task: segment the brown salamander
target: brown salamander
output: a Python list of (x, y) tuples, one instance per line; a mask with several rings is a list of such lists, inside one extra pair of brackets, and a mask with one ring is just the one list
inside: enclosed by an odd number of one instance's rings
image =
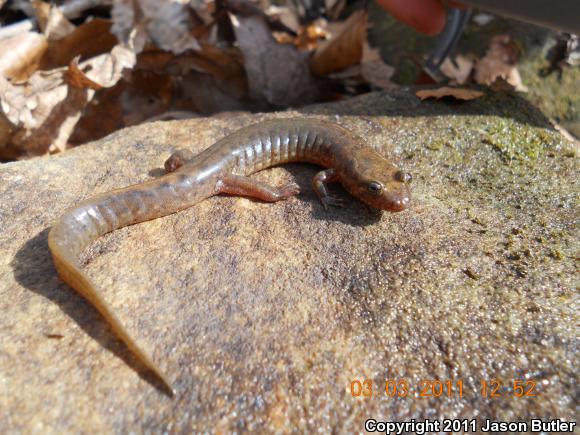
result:
[(105, 318), (118, 336), (147, 368), (153, 372), (170, 392), (170, 384), (154, 362), (147, 356), (130, 336), (102, 297), (97, 287), (81, 269), (78, 259), (83, 250), (100, 236), (119, 228), (168, 215), (187, 208), (204, 199), (222, 193), (247, 196), (270, 202), (278, 201), (300, 193), (294, 182), (276, 188), (248, 177), (252, 173), (277, 165), (290, 162), (309, 162), (326, 168), (314, 177), (313, 186), (325, 209), (329, 205), (340, 206), (343, 202), (329, 194), (326, 184), (339, 181), (347, 191), (364, 202), (376, 208), (396, 212), (406, 208), (410, 199), (408, 184), (411, 177), (372, 149), (359, 137), (343, 127), (323, 120), (298, 118), (265, 121), (242, 129), (222, 139), (188, 161), (181, 152), (175, 153), (166, 163), (167, 174), (157, 179), (98, 195), (83, 201), (66, 211), (49, 231), (48, 244), (58, 273), (63, 280), (88, 300)]

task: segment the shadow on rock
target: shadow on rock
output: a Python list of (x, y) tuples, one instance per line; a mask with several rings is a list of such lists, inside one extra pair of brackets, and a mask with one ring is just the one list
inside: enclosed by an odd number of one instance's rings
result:
[(299, 198), (312, 204), (312, 217), (317, 220), (334, 221), (340, 222), (347, 225), (361, 227), (371, 225), (379, 221), (383, 212), (365, 204), (351, 195), (337, 182), (328, 186), (331, 194), (338, 197), (344, 201), (344, 207), (330, 207), (326, 210), (316, 195), (312, 186), (312, 180), (315, 174), (322, 169), (314, 165), (299, 163), (297, 164), (287, 164), (283, 166), (292, 176), (300, 188)]
[(118, 340), (111, 329), (95, 308), (73, 289), (61, 281), (56, 279), (57, 274), (50, 255), (47, 241), (49, 229), (47, 228), (28, 241), (19, 249), (11, 263), (15, 279), (22, 286), (58, 305), (62, 311), (75, 321), (86, 333), (122, 360), (130, 367), (138, 373), (141, 378), (165, 394), (170, 394), (151, 372), (146, 369), (131, 353), (124, 343)]
[(519, 123), (554, 130), (553, 126), (540, 109), (536, 107), (515, 92), (494, 92), (484, 88), (486, 95), (481, 98), (470, 101), (440, 100), (426, 100), (422, 101), (407, 89), (402, 88), (398, 90), (378, 92), (353, 98), (354, 102), (360, 99), (360, 104), (327, 103), (309, 106), (298, 110), (306, 116), (317, 115), (324, 115), (370, 117), (419, 117), (442, 116), (474, 116), (483, 115), (510, 118)]
[(163, 176), (166, 175), (165, 169), (160, 167), (158, 168), (154, 168), (148, 171), (148, 175), (154, 178), (158, 178)]

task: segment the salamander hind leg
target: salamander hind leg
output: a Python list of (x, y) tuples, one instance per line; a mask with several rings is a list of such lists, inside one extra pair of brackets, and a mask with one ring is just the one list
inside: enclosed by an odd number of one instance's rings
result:
[(338, 176), (335, 170), (333, 168), (321, 171), (314, 176), (313, 181), (313, 187), (323, 206), (326, 210), (329, 206), (344, 207), (344, 201), (330, 194), (327, 188), (327, 184), (339, 181), (338, 180)]
[(279, 187), (275, 187), (259, 181), (251, 179), (249, 177), (234, 175), (225, 175), (220, 181), (218, 185), (220, 193), (244, 196), (256, 198), (268, 202), (276, 202), (297, 195), (300, 191), (299, 186), (295, 183), (291, 182)]

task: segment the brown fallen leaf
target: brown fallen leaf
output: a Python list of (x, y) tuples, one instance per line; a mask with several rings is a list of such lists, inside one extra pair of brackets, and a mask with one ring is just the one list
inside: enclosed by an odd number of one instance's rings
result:
[(244, 64), (248, 80), (250, 98), (258, 103), (266, 103), (270, 106), (284, 106), (303, 105), (315, 100), (317, 95), (317, 89), (314, 85), (308, 66), (308, 53), (301, 52), (296, 47), (286, 44), (278, 44), (272, 35), (267, 24), (262, 16), (256, 15), (245, 17), (230, 14), (230, 19), (233, 25), (236, 38), (244, 59)]
[(219, 48), (201, 43), (201, 51), (190, 51), (179, 56), (157, 49), (140, 52), (136, 66), (114, 87), (98, 91), (91, 104), (86, 107), (69, 140), (70, 144), (79, 144), (98, 139), (120, 128), (156, 119), (163, 114), (178, 111), (201, 114), (212, 114), (217, 112), (247, 109), (248, 86), (241, 51), (236, 48)]
[(293, 10), (288, 6), (271, 5), (266, 8), (265, 13), (269, 18), (271, 20), (276, 20), (280, 22), (285, 26), (296, 34), (298, 34), (303, 26), (300, 25), (298, 18), (295, 14)]
[(571, 132), (571, 131), (566, 128), (554, 120), (551, 119), (550, 121), (556, 130), (560, 133), (569, 141), (577, 147), (579, 147), (580, 145), (580, 138), (574, 136)]
[(25, 32), (14, 36), (0, 39), (0, 75), (8, 79), (18, 81), (22, 81), (29, 77), (37, 68), (48, 46), (46, 39), (43, 35), (35, 32)]
[(82, 89), (86, 88), (94, 90), (98, 90), (102, 88), (102, 86), (89, 78), (79, 67), (78, 62), (78, 57), (71, 61), (65, 76), (65, 81), (70, 85)]
[(96, 92), (94, 97), (89, 104), (85, 107), (79, 120), (76, 124), (70, 137), (68, 142), (72, 146), (78, 145), (99, 139), (115, 131), (125, 127), (122, 98), (127, 86), (126, 80), (120, 80), (116, 85), (110, 88), (104, 88)]
[(380, 89), (386, 90), (398, 88), (398, 85), (392, 82), (391, 80), (395, 73), (395, 68), (384, 63), (378, 49), (372, 48), (365, 42), (363, 49), (363, 55), (361, 61), (361, 74), (368, 83)]
[[(66, 142), (74, 126), (80, 117), (81, 111), (94, 91), (90, 89), (81, 87), (75, 84), (82, 85), (82, 80), (75, 76), (80, 71), (72, 68), (63, 71), (59, 71), (43, 84), (48, 85), (44, 90), (45, 94), (40, 97), (45, 97), (42, 106), (32, 108), (28, 107), (20, 113), (30, 116), (32, 122), (25, 128), (20, 128), (11, 138), (12, 145), (22, 152), (22, 156), (26, 157), (40, 155), (50, 152), (64, 151)], [(71, 83), (66, 82), (70, 75)], [(54, 88), (50, 88), (54, 84), (59, 84)]]
[(476, 99), (486, 94), (483, 93), (483, 92), (471, 89), (463, 88), (457, 88), (449, 87), (445, 86), (440, 88), (434, 89), (425, 89), (416, 91), (416, 96), (423, 100), (431, 98), (439, 99), (446, 98), (450, 98), (458, 100), (466, 101)]
[(337, 20), (346, 5), (346, 0), (325, 0), (325, 5), (326, 15), (333, 20)]
[(440, 68), (440, 71), (449, 79), (451, 84), (465, 84), (469, 79), (473, 70), (474, 65), (474, 61), (462, 55), (457, 55), (453, 60), (449, 57), (445, 59)]
[(248, 96), (248, 83), (246, 73), (244, 67), (244, 59), (239, 49), (235, 48), (220, 48), (205, 44), (201, 44), (201, 50), (196, 52), (191, 52), (181, 55), (170, 60), (165, 68), (169, 73), (184, 75), (194, 71), (211, 75), (215, 80), (216, 85), (231, 96), (240, 99)]
[(516, 88), (506, 80), (502, 76), (495, 78), (495, 79), (489, 86), (490, 89), (496, 92), (503, 93), (513, 92)]
[(133, 67), (136, 61), (135, 46), (142, 44), (143, 35), (137, 28), (132, 33), (128, 44), (119, 44), (108, 53), (93, 58), (78, 65), (73, 61), (68, 67), (47, 71), (37, 71), (24, 83), (11, 83), (0, 76), (0, 107), (6, 119), (10, 122), (13, 133), (0, 144), (0, 158), (26, 157), (65, 150), (69, 137), (83, 110), (93, 97), (97, 87), (112, 87), (119, 81), (125, 69)]
[(48, 41), (60, 40), (75, 30), (76, 27), (65, 17), (61, 10), (61, 8), (56, 5), (45, 2), (41, 0), (33, 0), (32, 4), (34, 8), (39, 26)]
[(235, 15), (239, 17), (248, 17), (258, 15), (262, 17), (272, 32), (286, 32), (295, 36), (298, 22), (295, 16), (288, 27), (284, 21), (288, 21), (287, 19), (291, 13), (288, 7), (283, 8), (278, 6), (277, 11), (282, 13), (285, 9), (288, 12), (283, 20), (279, 14), (273, 13), (268, 13), (276, 10), (277, 9), (268, 8), (264, 13), (258, 4), (252, 0), (222, 0), (216, 3), (217, 12), (222, 12), (227, 18), (227, 12)]
[(201, 43), (201, 51), (190, 51), (179, 56), (157, 49), (140, 52), (136, 66), (113, 88), (103, 89), (97, 92), (91, 104), (86, 107), (69, 141), (72, 144), (79, 144), (98, 139), (124, 126), (135, 125), (153, 119), (157, 119), (164, 113), (173, 113), (177, 111), (184, 111), (188, 113), (211, 114), (222, 111), (241, 110), (247, 108), (248, 86), (241, 51), (236, 48), (219, 48)]
[(109, 52), (117, 43), (117, 39), (110, 31), (112, 22), (108, 20), (98, 19), (93, 19), (79, 26), (72, 32), (61, 39), (54, 41), (49, 41), (48, 48), (41, 60), (39, 68), (46, 70), (52, 69), (64, 66), (69, 64), (74, 57), (81, 56), (85, 60), (101, 54)]
[(524, 92), (528, 89), (523, 85), (521, 77), (516, 66), (519, 55), (519, 51), (516, 45), (514, 44), (509, 35), (497, 35), (492, 38), (488, 51), (485, 56), (476, 63), (474, 69), (475, 69), (474, 78), (477, 83), (489, 86), (499, 78), (504, 79), (518, 91)]
[(133, 71), (126, 82), (126, 86), (120, 98), (124, 126), (136, 125), (152, 117), (160, 114), (170, 109), (174, 90), (174, 81), (170, 76), (153, 72), (139, 70), (141, 71)]
[(10, 140), (12, 136), (15, 132), (16, 128), (0, 110), (0, 144), (5, 144), (2, 146), (0, 146), (0, 161), (4, 161), (15, 160), (19, 155), (19, 151), (10, 145)]
[(311, 72), (318, 76), (322, 76), (345, 69), (350, 66), (355, 65), (360, 63), (363, 55), (363, 47), (367, 37), (367, 22), (368, 14), (364, 11), (355, 11), (347, 20), (340, 24), (339, 28), (334, 32), (328, 41), (319, 46), (311, 58), (310, 63)]
[(246, 100), (234, 97), (231, 93), (225, 91), (218, 83), (215, 77), (208, 74), (192, 71), (184, 76), (179, 88), (180, 99), (174, 102), (180, 110), (188, 109), (204, 115), (210, 115), (221, 112), (237, 111), (246, 110), (253, 107)]
[(559, 81), (562, 80), (563, 74), (565, 69), (571, 66), (580, 66), (580, 38), (578, 35), (565, 33), (562, 33), (557, 36), (555, 42), (547, 51), (545, 55), (545, 58), (548, 64), (540, 69), (539, 73), (541, 77), (547, 77), (556, 72)]
[(130, 34), (136, 26), (140, 26), (144, 28), (148, 36), (159, 48), (179, 54), (189, 50), (199, 50), (199, 44), (192, 34), (193, 21), (186, 3), (182, 1), (172, 0), (114, 0), (111, 12), (113, 23), (111, 31), (120, 41), (127, 41)]
[(33, 10), (37, 20), (38, 26), (43, 33), (45, 29), (48, 22), (48, 18), (50, 11), (50, 4), (40, 0), (31, 0), (30, 4)]
[(292, 44), (303, 50), (310, 51), (315, 50), (319, 45), (323, 41), (329, 37), (326, 27), (327, 23), (325, 19), (321, 18), (317, 20), (300, 27), (296, 36), (293, 35), (286, 32), (273, 32), (273, 35), (277, 42), (283, 44)]
[(343, 98), (347, 95), (356, 95), (362, 92), (368, 92), (369, 85), (374, 88), (388, 90), (398, 88), (398, 85), (391, 81), (396, 69), (385, 63), (382, 59), (378, 49), (371, 48), (366, 40), (363, 45), (363, 54), (359, 64), (352, 65), (337, 72), (330, 73), (326, 75), (325, 87), (323, 87), (324, 93), (324, 99), (331, 100)]

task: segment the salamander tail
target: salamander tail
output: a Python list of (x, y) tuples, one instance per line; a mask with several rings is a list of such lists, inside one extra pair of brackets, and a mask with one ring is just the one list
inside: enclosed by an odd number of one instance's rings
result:
[(174, 397), (174, 392), (169, 382), (157, 366), (130, 336), (118, 318), (111, 310), (95, 286), (81, 269), (76, 257), (80, 247), (84, 244), (82, 239), (86, 237), (85, 233), (78, 238), (74, 237), (75, 233), (74, 229), (68, 227), (65, 222), (60, 221), (49, 231), (48, 243), (57, 272), (64, 282), (73, 288), (95, 307), (112, 328), (117, 337), (121, 340), (144, 367), (149, 372), (153, 375), (160, 389), (170, 397)]

